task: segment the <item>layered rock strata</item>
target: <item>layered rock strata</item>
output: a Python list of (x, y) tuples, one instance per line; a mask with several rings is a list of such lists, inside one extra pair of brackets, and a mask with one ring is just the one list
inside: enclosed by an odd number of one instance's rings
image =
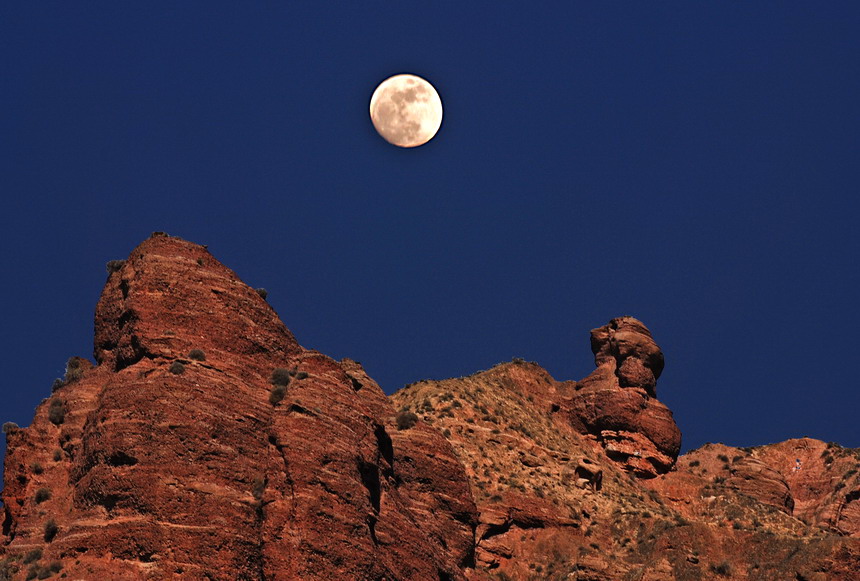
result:
[(124, 263), (115, 263), (95, 312), (95, 365), (61, 387), (37, 409), (32, 426), (9, 431), (5, 471), (3, 545), (9, 555), (41, 550), (41, 563), (56, 560), (68, 577), (91, 579), (460, 579), (471, 564), (476, 513), (465, 472), (444, 437), (421, 422), (402, 432), (394, 426), (394, 409), (378, 385), (353, 361), (340, 362), (301, 347), (265, 300), (200, 246), (160, 234), (139, 245)]
[(596, 370), (582, 381), (558, 381), (537, 364), (516, 360), (467, 377), (414, 383), (388, 398), (356, 361), (332, 359), (300, 345), (262, 297), (200, 246), (159, 234), (141, 244), (126, 261), (115, 261), (96, 310), (95, 361), (74, 358), (28, 428), (8, 427), (0, 553), (0, 581), (40, 578), (242, 580), (320, 579), (399, 580), (588, 579), (592, 581), (703, 579), (750, 579), (855, 580), (860, 569), (860, 451), (805, 438), (751, 449), (710, 444), (677, 458), (681, 435), (668, 409), (655, 398), (664, 356), (644, 324), (624, 316), (590, 332)]

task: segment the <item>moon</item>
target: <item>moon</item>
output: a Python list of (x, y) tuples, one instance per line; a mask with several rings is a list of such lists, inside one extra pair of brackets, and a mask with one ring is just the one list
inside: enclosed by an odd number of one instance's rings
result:
[(399, 74), (385, 80), (375, 89), (370, 102), (370, 116), (375, 129), (385, 140), (394, 145), (405, 148), (417, 147), (426, 143), (434, 137), (441, 125), (443, 111), (441, 99), (433, 86), (423, 78), (410, 74)]

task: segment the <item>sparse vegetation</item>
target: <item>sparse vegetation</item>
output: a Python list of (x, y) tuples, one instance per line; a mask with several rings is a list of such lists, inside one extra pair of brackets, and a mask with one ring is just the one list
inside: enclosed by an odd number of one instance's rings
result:
[(106, 270), (109, 275), (120, 270), (126, 263), (126, 260), (111, 260), (106, 263)]
[(396, 415), (396, 426), (398, 430), (404, 430), (409, 429), (414, 426), (417, 422), (419, 418), (415, 413), (408, 411), (402, 411)]
[(259, 501), (263, 498), (263, 494), (265, 490), (267, 482), (265, 477), (260, 476), (255, 479), (252, 486), (252, 494), (255, 499)]
[(192, 349), (188, 355), (189, 358), (196, 361), (206, 361), (206, 357), (204, 351), (197, 349)]
[(56, 536), (59, 531), (59, 528), (54, 520), (55, 519), (50, 519), (44, 524), (43, 537), (45, 542), (51, 542)]
[(42, 549), (36, 548), (26, 553), (23, 559), (23, 564), (28, 564), (32, 563), (41, 559), (43, 554)]
[(258, 288), (254, 291), (264, 300), (266, 300), (268, 295), (268, 291), (264, 288)]
[(83, 364), (87, 361), (80, 357), (72, 357), (67, 361), (64, 378), (64, 383), (67, 385), (75, 382), (82, 378), (84, 373)]
[(285, 387), (289, 385), (292, 376), (291, 370), (284, 368), (277, 368), (273, 370), (270, 379), (270, 383), (276, 386), (281, 386)]
[(294, 375), (297, 380), (301, 380), (305, 379), (310, 375), (306, 372), (302, 371), (298, 372)]
[(270, 391), (269, 401), (272, 405), (276, 405), (284, 399), (286, 395), (286, 385), (277, 385)]
[(720, 454), (716, 456), (719, 460), (725, 463), (728, 463), (729, 460), (727, 455), (723, 454)]
[(41, 475), (44, 471), (42, 464), (38, 462), (35, 462), (31, 464), (31, 468), (34, 474), (39, 475)]
[(36, 492), (34, 496), (34, 501), (39, 504), (48, 500), (51, 498), (51, 493), (49, 489), (42, 487), (44, 488), (39, 488)]
[(26, 578), (28, 581), (32, 579), (41, 579), (39, 580), (47, 579), (60, 572), (63, 568), (61, 562), (56, 561), (46, 566), (40, 566), (37, 564), (32, 565), (28, 571)]
[(57, 378), (52, 382), (51, 392), (54, 393), (66, 385), (66, 383), (63, 379)]
[(4, 434), (8, 434), (11, 430), (17, 429), (20, 427), (14, 422), (5, 422), (2, 426), (2, 430)]
[(10, 581), (17, 572), (18, 570), (17, 566), (10, 562), (7, 557), (3, 559), (0, 559), (0, 581)]
[(169, 372), (175, 375), (179, 375), (184, 373), (185, 369), (185, 365), (179, 361), (174, 361), (169, 368)]
[(731, 565), (728, 561), (724, 561), (717, 565), (712, 565), (711, 570), (716, 574), (725, 577), (730, 577), (732, 573), (732, 569)]
[(62, 400), (56, 398), (51, 401), (48, 412), (48, 418), (53, 424), (58, 425), (63, 424), (65, 420), (65, 415), (66, 413), (65, 406)]
[(56, 449), (53, 454), (53, 459), (55, 462), (59, 462), (63, 458), (63, 454), (62, 450), (58, 449)]

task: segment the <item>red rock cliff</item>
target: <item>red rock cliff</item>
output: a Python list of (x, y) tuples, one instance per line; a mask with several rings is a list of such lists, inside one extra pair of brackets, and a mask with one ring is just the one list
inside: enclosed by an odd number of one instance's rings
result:
[(677, 458), (681, 436), (670, 411), (655, 398), (664, 356), (644, 324), (628, 316), (590, 332), (597, 369), (582, 381), (557, 381), (538, 364), (515, 360), (463, 378), (417, 382), (388, 398), (356, 361), (338, 361), (301, 347), (264, 299), (198, 245), (158, 234), (141, 244), (126, 261), (114, 263), (96, 312), (95, 364), (72, 357), (65, 379), (37, 409), (31, 427), (8, 427), (0, 550), (0, 581), (65, 577), (76, 580), (396, 580), (587, 579), (591, 581), (705, 579), (855, 581), (860, 565), (860, 452), (806, 438), (749, 449), (710, 444)]
[[(444, 437), (422, 423), (401, 432), (395, 428), (393, 407), (379, 387), (352, 361), (339, 362), (301, 347), (265, 300), (199, 245), (157, 234), (137, 247), (123, 264), (115, 264), (96, 309), (95, 350), (97, 366), (77, 373), (38, 408), (32, 426), (9, 431), (5, 471), (3, 545), (8, 556), (40, 551), (38, 574), (54, 560), (71, 579), (460, 579), (471, 564), (476, 513), (465, 472)], [(281, 391), (271, 381), (275, 369), (282, 369), (275, 383), (288, 385)], [(18, 579), (30, 570), (19, 564)]]

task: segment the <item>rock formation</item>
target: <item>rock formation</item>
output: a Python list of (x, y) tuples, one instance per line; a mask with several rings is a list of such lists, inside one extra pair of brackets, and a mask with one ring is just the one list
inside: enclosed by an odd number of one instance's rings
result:
[(639, 476), (652, 477), (666, 472), (671, 469), (680, 450), (681, 435), (670, 410), (656, 399), (656, 384), (664, 365), (663, 355), (647, 328), (639, 321), (631, 317), (614, 318), (608, 325), (591, 331), (591, 345), (598, 368), (590, 375), (576, 384), (575, 392), (560, 402), (572, 423), (582, 432), (596, 436), (610, 457)]
[[(21, 578), (30, 569), (56, 561), (68, 577), (87, 579), (461, 579), (471, 563), (476, 512), (463, 469), (443, 435), (421, 423), (401, 432), (394, 427), (394, 408), (379, 387), (352, 361), (339, 362), (301, 347), (264, 299), (198, 245), (159, 234), (142, 243), (122, 265), (115, 264), (96, 309), (95, 357), (98, 364), (64, 385), (37, 409), (32, 426), (8, 432), (5, 471), (3, 545), (7, 556), (42, 551), (37, 564), (19, 566)], [(278, 400), (273, 382), (288, 385)]]
[(75, 357), (28, 427), (5, 426), (7, 445), (0, 552), (0, 581), (40, 578), (99, 579), (277, 580), (296, 579), (400, 580), (587, 579), (592, 581), (702, 579), (856, 580), (860, 565), (860, 452), (806, 438), (746, 449), (712, 443), (678, 458), (681, 436), (668, 408), (657, 400), (657, 385), (664, 356), (645, 325), (627, 316), (590, 332), (596, 370), (581, 381), (558, 381), (537, 364), (516, 360), (467, 377), (414, 383), (388, 398), (355, 360), (337, 361), (301, 346), (265, 301), (199, 245), (156, 234), (136, 248), (126, 261), (114, 261), (95, 314), (95, 364)]

